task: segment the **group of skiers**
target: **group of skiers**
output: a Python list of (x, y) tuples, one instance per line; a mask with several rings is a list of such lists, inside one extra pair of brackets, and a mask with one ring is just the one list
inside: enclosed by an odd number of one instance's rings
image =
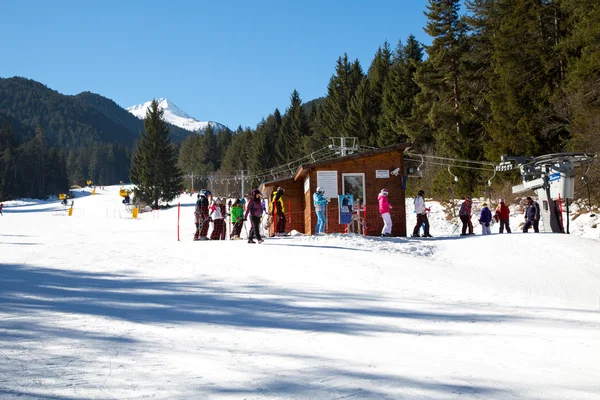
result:
[(194, 240), (208, 240), (209, 223), (213, 222), (213, 229), (209, 240), (225, 240), (226, 236), (225, 220), (227, 213), (223, 198), (213, 198), (212, 193), (204, 188), (198, 193), (194, 211), (195, 219), (196, 231), (194, 235)]
[[(245, 198), (229, 200), (229, 212), (228, 214), (224, 198), (213, 198), (212, 193), (206, 189), (202, 189), (198, 194), (194, 213), (196, 229), (193, 240), (226, 240), (226, 218), (230, 215), (232, 227), (229, 239), (239, 239), (244, 222), (250, 218), (251, 226), (248, 236), (248, 243), (263, 243), (263, 238), (261, 234), (261, 225), (263, 214), (268, 213), (268, 225), (274, 224), (274, 236), (284, 236), (286, 224), (285, 209), (283, 198), (285, 191), (282, 187), (278, 187), (273, 193), (268, 205), (263, 201), (261, 192), (257, 189), (252, 190), (244, 213)], [(510, 222), (510, 211), (502, 197), (493, 215), (485, 201), (482, 205), (478, 220), (482, 228), (482, 235), (490, 235), (493, 220), (500, 224), (499, 233), (511, 233)], [(421, 237), (419, 230), (423, 229), (422, 237), (431, 237), (428, 216), (430, 208), (426, 207), (423, 189), (419, 191), (414, 200), (414, 206), (417, 219), (416, 224), (413, 230), (412, 237)], [(313, 203), (317, 218), (315, 235), (323, 234), (327, 225), (326, 214), (326, 207), (329, 202), (323, 187), (318, 187), (313, 195)], [(379, 212), (383, 221), (382, 237), (388, 237), (392, 235), (392, 227), (391, 208), (387, 189), (383, 187), (378, 196)], [(539, 232), (540, 209), (538, 203), (527, 197), (527, 206), (525, 212), (525, 223), (522, 230), (526, 233), (532, 226), (535, 232)], [(470, 197), (466, 197), (460, 207), (459, 216), (462, 223), (461, 236), (473, 235), (472, 212), (472, 201)], [(213, 223), (213, 229), (209, 239), (208, 234), (210, 221)]]
[[(244, 206), (246, 202), (244, 198), (235, 199), (232, 203), (229, 199), (229, 214), (227, 210), (224, 198), (213, 198), (212, 193), (206, 189), (202, 189), (198, 194), (194, 212), (196, 231), (194, 235), (194, 240), (226, 240), (226, 218), (230, 216), (232, 227), (229, 239), (235, 240), (240, 238), (242, 228), (245, 221), (250, 217), (251, 227), (248, 236), (248, 243), (264, 243), (260, 230), (263, 215), (266, 211), (266, 207), (263, 201), (261, 192), (257, 189), (252, 190), (244, 214)], [(280, 186), (273, 194), (270, 206), (269, 218), (275, 217), (275, 235), (280, 236), (285, 235), (285, 211), (283, 197), (285, 190)], [(209, 238), (208, 233), (210, 221), (213, 223), (213, 229)]]
[[(500, 224), (499, 233), (511, 233), (510, 222), (510, 210), (502, 197), (493, 215), (486, 202), (482, 203), (482, 208), (480, 212), (478, 220), (482, 228), (482, 235), (491, 235), (491, 230), (492, 220)], [(417, 220), (412, 237), (418, 237), (422, 225), (425, 232), (423, 237), (432, 237), (429, 233), (429, 225), (426, 214), (430, 210), (424, 206), (424, 193), (421, 189), (414, 201), (415, 211), (417, 214)], [(534, 201), (530, 196), (526, 198), (525, 221), (522, 232), (527, 233), (532, 226), (537, 234), (539, 230), (540, 208), (538, 203)], [(472, 212), (472, 199), (466, 196), (459, 210), (459, 217), (462, 223), (461, 236), (473, 235)]]

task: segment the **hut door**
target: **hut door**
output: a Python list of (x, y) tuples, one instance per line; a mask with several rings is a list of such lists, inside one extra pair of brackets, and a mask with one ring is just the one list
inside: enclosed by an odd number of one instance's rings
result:
[(356, 205), (360, 205), (362, 207), (365, 203), (366, 194), (365, 177), (365, 173), (342, 173), (342, 188), (343, 194), (352, 194)]

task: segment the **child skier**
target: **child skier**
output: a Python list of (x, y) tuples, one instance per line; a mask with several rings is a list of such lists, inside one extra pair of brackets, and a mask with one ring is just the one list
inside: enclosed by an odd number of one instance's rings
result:
[(207, 236), (209, 225), (208, 221), (209, 217), (209, 197), (211, 194), (209, 190), (203, 189), (198, 193), (197, 200), (195, 207), (195, 219), (196, 231), (194, 235), (194, 240), (207, 240)]
[(248, 239), (248, 243), (253, 244), (257, 243), (252, 239), (256, 238), (259, 244), (263, 242), (260, 231), (261, 218), (263, 214), (263, 208), (261, 198), (261, 193), (258, 189), (254, 189), (251, 193), (251, 198), (248, 203), (244, 218), (245, 221), (250, 213), (251, 219), (251, 231)]
[(462, 230), (461, 236), (467, 236), (467, 227), (469, 231), (468, 235), (473, 235), (473, 225), (471, 221), (472, 203), (471, 198), (466, 197), (460, 208), (459, 212), (459, 216), (463, 225)]
[(391, 207), (389, 203), (388, 196), (388, 191), (384, 187), (378, 196), (379, 207), (379, 211), (383, 220), (384, 224), (381, 235), (382, 237), (386, 237), (391, 236), (392, 226), (392, 222), (390, 213)]
[(479, 221), (482, 227), (482, 235), (491, 235), (491, 228), (492, 214), (486, 203), (485, 202), (481, 205), (483, 206), (480, 216)]
[(273, 198), (271, 202), (271, 211), (270, 215), (274, 217), (275, 224), (274, 235), (277, 236), (285, 236), (285, 227), (286, 221), (284, 212), (285, 212), (283, 200), (283, 196), (285, 191), (282, 187), (278, 187), (276, 191), (273, 194)]
[(232, 205), (230, 209), (232, 228), (230, 239), (239, 239), (243, 224), (243, 206), (240, 199), (236, 199)]
[(511, 229), (509, 225), (510, 211), (509, 207), (505, 203), (504, 198), (500, 198), (500, 203), (496, 209), (495, 213), (495, 217), (496, 221), (500, 223), (499, 233), (504, 233), (504, 227), (506, 227), (507, 233), (511, 233)]
[(325, 227), (326, 223), (326, 215), (325, 211), (326, 205), (328, 201), (324, 196), (325, 191), (323, 187), (318, 187), (316, 191), (313, 196), (313, 201), (318, 220), (317, 225), (315, 231), (315, 235), (317, 235), (324, 232)]
[(209, 215), (213, 222), (213, 230), (210, 237), (210, 240), (220, 240), (224, 226), (224, 219), (221, 209), (220, 203), (220, 199), (217, 198), (213, 203), (210, 209), (210, 213)]

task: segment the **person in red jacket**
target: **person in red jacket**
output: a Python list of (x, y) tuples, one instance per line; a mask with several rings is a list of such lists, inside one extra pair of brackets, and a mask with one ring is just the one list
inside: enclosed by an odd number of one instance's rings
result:
[(512, 232), (509, 225), (509, 221), (510, 211), (508, 207), (505, 203), (502, 197), (498, 206), (495, 211), (495, 217), (496, 221), (500, 223), (499, 233), (504, 233), (504, 227), (506, 227), (507, 234)]

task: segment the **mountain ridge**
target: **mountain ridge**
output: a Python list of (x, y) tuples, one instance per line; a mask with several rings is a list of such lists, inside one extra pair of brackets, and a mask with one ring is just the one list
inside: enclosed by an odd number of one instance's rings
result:
[[(190, 116), (179, 108), (170, 100), (166, 98), (154, 98), (158, 102), (159, 108), (163, 110), (163, 117), (170, 124), (192, 132), (202, 133), (209, 125), (218, 131), (228, 129), (226, 126), (214, 121), (200, 121)], [(128, 107), (125, 109), (130, 113), (140, 119), (144, 119), (147, 110), (150, 106), (152, 100), (146, 102)]]

